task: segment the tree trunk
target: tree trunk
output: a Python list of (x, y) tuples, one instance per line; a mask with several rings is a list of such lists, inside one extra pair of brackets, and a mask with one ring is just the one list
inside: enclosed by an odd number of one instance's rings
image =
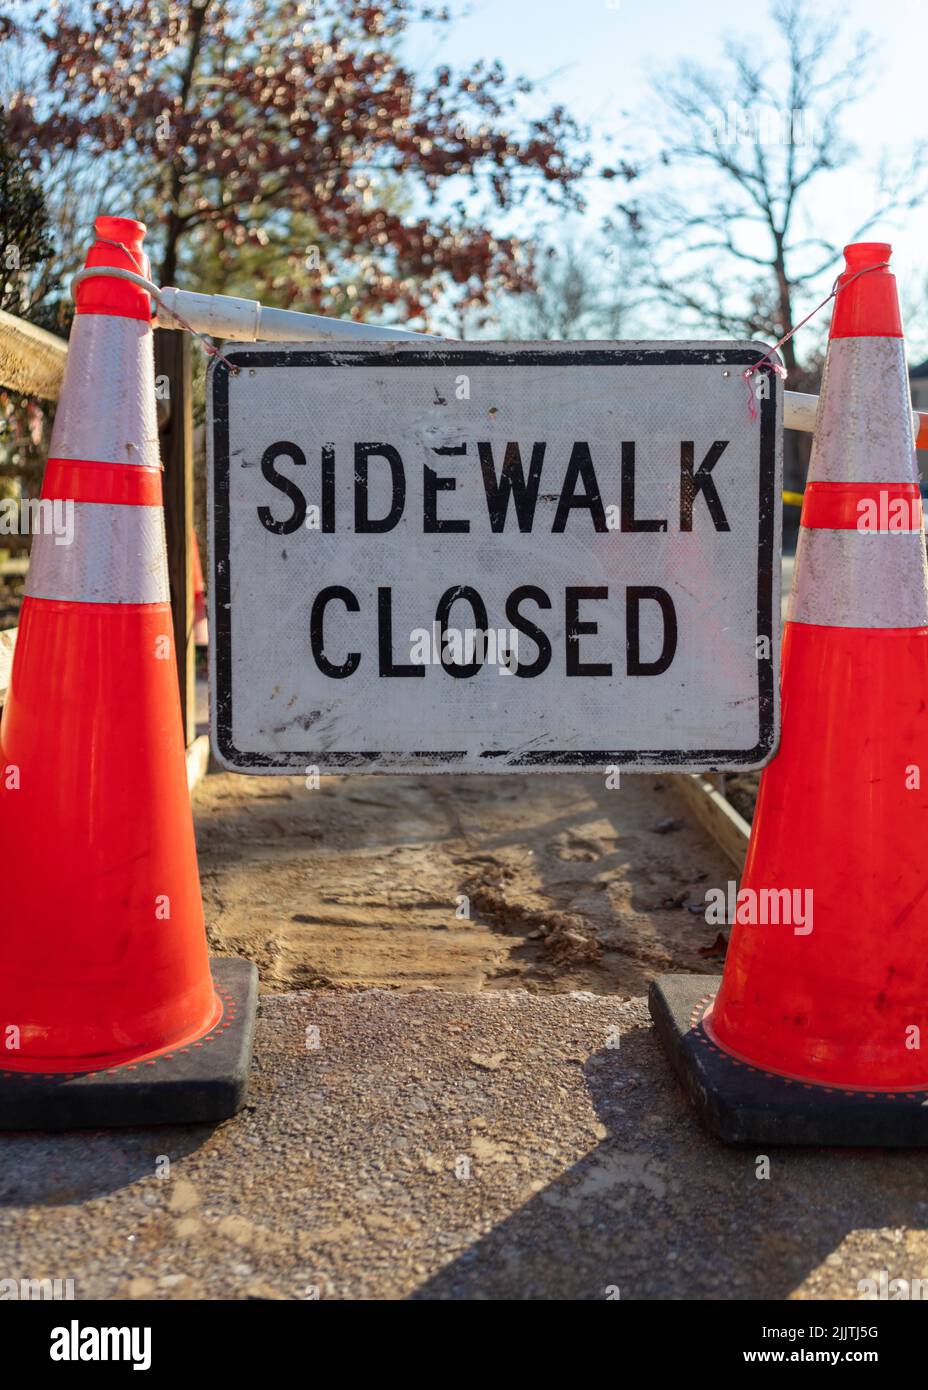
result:
[[(184, 166), (178, 152), (171, 163), (168, 195), (169, 215), (164, 248), (160, 269), (160, 281), (162, 285), (173, 285), (176, 276), (178, 245), (184, 226), (181, 211)], [(182, 115), (186, 114), (187, 106), (192, 87), (204, 29), (209, 0), (201, 0), (201, 4), (196, 4), (191, 0), (190, 7), (189, 44), (180, 87), (180, 107)]]
[[(783, 449), (783, 490), (799, 494), (804, 490), (808, 463), (808, 455), (797, 432), (785, 429)], [(778, 313), (782, 335), (791, 331), (793, 323), (791, 286), (787, 275), (781, 238), (777, 237), (777, 249), (774, 265), (778, 294)], [(795, 505), (783, 504), (783, 532), (784, 548), (789, 551), (794, 550), (798, 533), (800, 509)], [(787, 374), (785, 389), (795, 389), (798, 364), (795, 350), (794, 339), (790, 338), (779, 349)]]
[(164, 253), (162, 257), (160, 269), (160, 285), (165, 286), (173, 286), (176, 278), (177, 260), (177, 251), (180, 229), (176, 222), (176, 218), (172, 215), (168, 225)]

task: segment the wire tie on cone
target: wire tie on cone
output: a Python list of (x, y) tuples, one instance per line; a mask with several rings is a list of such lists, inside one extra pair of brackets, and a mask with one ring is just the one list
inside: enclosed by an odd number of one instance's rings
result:
[(748, 409), (751, 420), (756, 420), (757, 414), (754, 393), (750, 386), (750, 379), (761, 367), (768, 365), (785, 380), (787, 376), (786, 368), (773, 360), (773, 355), (834, 298), (851, 285), (859, 276), (888, 267), (891, 262), (885, 261), (876, 265), (863, 268), (848, 278), (843, 284), (839, 284), (840, 274), (836, 277), (829, 295), (816, 306), (797, 324), (775, 343), (767, 355), (754, 365), (745, 369), (742, 376), (748, 385), (749, 391)]

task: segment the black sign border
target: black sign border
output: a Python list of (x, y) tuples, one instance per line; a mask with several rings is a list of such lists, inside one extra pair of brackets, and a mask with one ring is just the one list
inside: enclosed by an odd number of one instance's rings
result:
[[(518, 366), (715, 365), (743, 369), (764, 362), (770, 351), (762, 345), (736, 349), (710, 346), (619, 349), (576, 348), (554, 351), (457, 348), (406, 349), (397, 352), (340, 346), (315, 349), (292, 347), (275, 350), (226, 349), (211, 364), (209, 378), (213, 440), (212, 495), (213, 550), (211, 579), (216, 590), (212, 610), (213, 731), (216, 752), (224, 766), (246, 773), (270, 767), (285, 773), (291, 769), (403, 771), (419, 761), (423, 771), (453, 770), (453, 764), (468, 757), (467, 750), (408, 752), (259, 753), (237, 749), (232, 734), (229, 380), (233, 368), (338, 366), (382, 369), (407, 366)], [(633, 765), (642, 771), (689, 767), (704, 770), (763, 765), (776, 753), (776, 654), (773, 650), (772, 580), (778, 499), (776, 495), (776, 426), (780, 376), (768, 362), (760, 369), (768, 379), (768, 394), (758, 401), (760, 422), (757, 638), (767, 637), (772, 657), (758, 660), (759, 702), (759, 740), (752, 749), (636, 750), (553, 750), (515, 753), (510, 750), (486, 750), (479, 755), (489, 763), (505, 760), (507, 768), (518, 771)]]

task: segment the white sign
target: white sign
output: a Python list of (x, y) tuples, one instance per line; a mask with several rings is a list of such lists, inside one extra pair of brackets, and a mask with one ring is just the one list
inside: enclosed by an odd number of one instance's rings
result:
[(421, 344), (389, 342), (342, 348), (279, 344), (229, 348), (210, 370), (212, 728), (216, 755), (224, 766), (245, 772), (610, 769), (634, 770), (756, 767), (770, 760), (778, 737), (779, 576), (782, 394), (770, 366), (744, 377), (766, 354), (758, 343)]

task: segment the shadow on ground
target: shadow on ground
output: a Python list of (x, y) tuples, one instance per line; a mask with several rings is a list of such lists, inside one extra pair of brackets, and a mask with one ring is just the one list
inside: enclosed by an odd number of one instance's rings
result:
[(6, 1133), (0, 1141), (0, 1207), (58, 1206), (77, 1205), (125, 1189), (140, 1180), (158, 1175), (167, 1156), (170, 1163), (192, 1154), (208, 1141), (216, 1126), (196, 1125), (132, 1130), (59, 1134)]
[(857, 1282), (886, 1266), (890, 1279), (928, 1272), (928, 1186), (923, 1182), (924, 1152), (769, 1149), (770, 1178), (759, 1178), (761, 1153), (726, 1147), (700, 1130), (662, 1056), (652, 1029), (644, 1025), (622, 1034), (620, 1048), (597, 1051), (582, 1068), (590, 1097), (607, 1135), (596, 1147), (412, 1294), (413, 1299), (727, 1299), (785, 1299), (800, 1289), (805, 1297), (858, 1298)]
[[(579, 1300), (804, 1298), (857, 1299), (864, 1278), (915, 1279), (928, 1274), (928, 1196), (924, 1152), (770, 1150), (768, 1178), (757, 1153), (723, 1147), (699, 1129), (652, 1032), (644, 1003), (579, 993), (370, 991), (355, 994), (319, 991), (263, 997), (248, 1106), (212, 1131), (168, 1128), (119, 1134), (8, 1135), (0, 1145), (0, 1240), (5, 1276), (73, 1278), (78, 1298), (502, 1299)], [(159, 1177), (159, 1158), (170, 1159), (170, 1172)]]

